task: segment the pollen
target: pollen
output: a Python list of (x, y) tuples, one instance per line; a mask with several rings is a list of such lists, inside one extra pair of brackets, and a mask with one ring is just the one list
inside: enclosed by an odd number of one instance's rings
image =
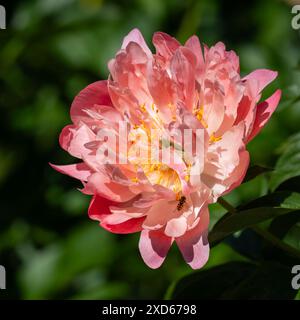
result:
[(186, 175), (185, 174), (184, 178), (187, 183), (190, 179), (190, 173), (192, 165), (189, 163), (187, 163), (187, 168), (185, 169)]
[(204, 108), (203, 106), (199, 108), (194, 110), (194, 114), (201, 123), (202, 124), (204, 128), (208, 128), (208, 126), (206, 122), (203, 118), (204, 112)]
[(221, 135), (220, 137), (216, 137), (214, 133), (210, 136), (209, 140), (209, 144), (210, 142), (211, 144), (217, 142), (221, 140), (222, 139)]
[(146, 112), (147, 111), (145, 103), (144, 102), (141, 106), (140, 104), (140, 108), (142, 112)]

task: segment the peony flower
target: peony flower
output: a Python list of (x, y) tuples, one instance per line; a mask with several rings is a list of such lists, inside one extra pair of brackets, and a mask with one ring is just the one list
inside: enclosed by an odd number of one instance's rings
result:
[(59, 139), (61, 147), (82, 162), (64, 166), (52, 165), (58, 171), (78, 179), (83, 183), (82, 193), (93, 196), (88, 211), (90, 218), (99, 221), (101, 227), (113, 233), (122, 234), (140, 232), (139, 250), (145, 263), (152, 268), (158, 268), (163, 262), (172, 243), (176, 242), (186, 262), (194, 269), (200, 268), (207, 262), (209, 255), (208, 233), (209, 221), (208, 205), (238, 186), (242, 182), (249, 164), (249, 155), (245, 145), (254, 138), (266, 123), (279, 103), (281, 91), (277, 91), (264, 102), (259, 103), (263, 89), (277, 77), (277, 72), (264, 69), (254, 71), (245, 77), (240, 76), (238, 56), (232, 51), (226, 51), (224, 44), (220, 42), (210, 48), (201, 45), (197, 37), (192, 35), (183, 46), (177, 40), (162, 32), (154, 33), (153, 41), (156, 51), (153, 55), (139, 31), (135, 28), (124, 39), (121, 49), (108, 64), (110, 74), (108, 80), (95, 82), (83, 89), (73, 101), (70, 112), (72, 123), (63, 129)]

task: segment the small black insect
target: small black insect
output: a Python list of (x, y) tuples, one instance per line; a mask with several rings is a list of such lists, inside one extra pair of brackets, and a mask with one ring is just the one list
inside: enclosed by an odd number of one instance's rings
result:
[(186, 197), (185, 196), (181, 196), (181, 199), (180, 197), (179, 202), (177, 206), (177, 210), (179, 211), (183, 208), (183, 204), (184, 205), (186, 201)]

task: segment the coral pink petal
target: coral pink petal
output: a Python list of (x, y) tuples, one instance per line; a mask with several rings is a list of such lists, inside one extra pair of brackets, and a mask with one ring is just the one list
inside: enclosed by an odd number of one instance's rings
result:
[(92, 109), (97, 105), (103, 105), (112, 106), (112, 102), (108, 93), (107, 81), (98, 81), (93, 83), (89, 85), (80, 92), (75, 98), (71, 106), (71, 110), (70, 112), (71, 118), (74, 123), (78, 123), (80, 120), (91, 119), (87, 115), (85, 111)]
[(113, 213), (107, 216), (102, 220), (101, 219), (101, 224), (116, 225), (118, 225), (131, 219), (133, 218), (125, 214), (119, 213)]
[(98, 195), (94, 195), (90, 203), (88, 211), (88, 214), (91, 219), (100, 221), (105, 218), (105, 216), (112, 214), (109, 208), (111, 206), (116, 204), (116, 202), (107, 199)]
[(133, 42), (138, 44), (143, 50), (147, 55), (149, 58), (152, 57), (152, 54), (145, 41), (140, 31), (136, 28), (135, 28), (124, 38), (121, 49), (126, 49), (126, 48), (130, 42)]
[[(141, 231), (142, 227), (141, 227), (145, 217), (134, 218), (124, 219), (118, 219), (121, 218), (118, 214), (113, 218), (107, 218), (115, 215), (115, 214), (111, 213), (110, 207), (116, 205), (117, 203), (97, 195), (95, 195), (92, 200), (89, 207), (88, 214), (91, 219), (100, 221), (100, 225), (105, 229), (113, 233), (117, 233), (124, 234), (136, 232)], [(113, 224), (110, 223), (113, 222)]]
[(59, 137), (59, 143), (62, 149), (63, 149), (68, 152), (70, 144), (73, 138), (73, 132), (76, 127), (75, 125), (66, 125), (62, 130)]
[(119, 224), (108, 224), (104, 222), (101, 222), (100, 225), (105, 229), (113, 233), (120, 234), (126, 234), (138, 232), (142, 230), (142, 225), (145, 218), (146, 217), (139, 217), (141, 218), (137, 218), (131, 219)]
[(257, 82), (255, 86), (253, 84), (254, 80), (251, 80), (246, 83), (244, 95), (238, 105), (236, 118), (234, 124), (235, 125), (239, 124), (243, 120), (245, 124), (245, 132), (247, 133), (252, 130), (253, 122), (255, 116), (255, 112), (257, 99)]
[(198, 68), (203, 66), (204, 62), (204, 60), (200, 42), (198, 37), (194, 35), (193, 35), (186, 41), (185, 46), (186, 47), (188, 48), (195, 54), (197, 62), (197, 66)]
[(145, 213), (147, 210), (147, 208), (143, 208), (135, 207), (136, 202), (131, 201), (133, 202), (133, 206), (127, 205), (129, 206), (112, 206), (110, 207), (110, 211), (114, 214), (120, 214), (126, 216), (127, 216), (130, 218), (136, 218), (140, 217), (145, 214)]
[(89, 176), (93, 173), (92, 172), (88, 166), (84, 163), (82, 161), (82, 163), (67, 165), (55, 165), (50, 163), (50, 166), (54, 169), (63, 174), (65, 174), (80, 180), (83, 181), (87, 181)]
[(67, 151), (73, 156), (81, 159), (85, 156), (84, 155), (88, 154), (90, 150), (88, 150), (85, 146), (85, 144), (90, 143), (88, 142), (96, 140), (96, 136), (92, 130), (87, 125), (83, 124), (78, 128), (75, 129), (71, 128), (68, 129), (71, 131), (72, 137), (72, 138), (68, 145), (68, 149)]
[(180, 47), (180, 43), (174, 38), (167, 34), (162, 32), (157, 32), (155, 33), (154, 33), (152, 41), (156, 49), (156, 53), (162, 56), (167, 60), (169, 60), (176, 50), (176, 49)]
[(139, 249), (142, 257), (145, 263), (151, 268), (155, 269), (160, 267), (164, 260), (168, 252), (173, 241), (173, 239), (165, 235), (161, 230), (155, 231), (144, 230), (141, 233), (139, 244)]
[(247, 80), (252, 79), (257, 81), (258, 83), (258, 90), (257, 94), (258, 94), (269, 84), (277, 77), (278, 73), (274, 71), (266, 69), (259, 69), (254, 71), (245, 77), (244, 76), (243, 80)]
[(247, 142), (251, 141), (260, 131), (265, 125), (266, 124), (278, 105), (279, 102), (281, 97), (281, 90), (277, 90), (273, 95), (263, 102), (257, 105), (256, 114), (252, 131), (248, 137)]
[(192, 110), (194, 101), (195, 89), (195, 61), (196, 59), (193, 53), (189, 49), (184, 47), (180, 47), (175, 53), (170, 62), (170, 69), (174, 83), (176, 84), (177, 90), (177, 95), (179, 100), (183, 102), (188, 110)]
[(166, 225), (165, 232), (166, 235), (170, 237), (179, 237), (183, 235), (186, 232), (187, 228), (187, 219), (184, 217), (178, 217), (180, 218), (175, 218), (168, 221)]
[(161, 70), (161, 68), (156, 65), (155, 59), (151, 68), (149, 67), (147, 80), (148, 86), (149, 91), (153, 99), (155, 104), (161, 107), (161, 111), (164, 115), (168, 115), (171, 109), (164, 107), (173, 102), (173, 98), (174, 92), (173, 87), (174, 87), (173, 83), (166, 70)]
[(187, 232), (183, 236), (176, 238), (176, 242), (186, 262), (194, 269), (198, 269), (202, 267), (207, 261), (209, 256), (209, 246), (207, 236), (208, 232), (209, 218), (209, 212), (207, 207), (202, 207), (200, 214), (200, 220), (198, 224), (194, 228)]
[(155, 203), (153, 205), (149, 210), (147, 213), (147, 217), (145, 221), (144, 222), (144, 226), (145, 228), (158, 229), (162, 227), (162, 226), (166, 224), (166, 222), (174, 216), (177, 204), (176, 204), (174, 200), (173, 202), (162, 199), (163, 200), (159, 200)]
[[(240, 150), (244, 149), (243, 136), (244, 138), (244, 123), (240, 122), (238, 126), (232, 127), (231, 131), (227, 131), (224, 135), (221, 140), (213, 144), (209, 147), (209, 151), (208, 155), (210, 160), (206, 162), (204, 171), (203, 182), (208, 185), (212, 188), (214, 183), (219, 180), (223, 181), (223, 180), (227, 179), (239, 163), (240, 160), (239, 155)], [(213, 184), (212, 185), (206, 180), (206, 176), (212, 177)]]
[(239, 164), (234, 170), (231, 175), (228, 179), (224, 181), (224, 185), (226, 186), (226, 190), (219, 196), (222, 196), (228, 193), (241, 184), (247, 172), (248, 166), (249, 168), (250, 158), (248, 150), (244, 150), (240, 152), (240, 160)]
[[(131, 233), (141, 231), (143, 222), (146, 217), (141, 217), (134, 219), (128, 218), (130, 219), (116, 220), (121, 217), (118, 216), (115, 220), (115, 218), (107, 218), (116, 215), (110, 212), (110, 207), (116, 205), (117, 203), (97, 195), (93, 197), (93, 198), (90, 204), (88, 213), (91, 219), (100, 221), (100, 225), (105, 229), (111, 232), (116, 233)], [(111, 220), (115, 223), (110, 224)]]
[(84, 190), (83, 189), (84, 193), (89, 194), (95, 194), (95, 193), (112, 201), (119, 202), (124, 202), (129, 200), (135, 197), (135, 193), (131, 192), (128, 186), (126, 186), (112, 182), (107, 175), (103, 172), (96, 172), (90, 176)]

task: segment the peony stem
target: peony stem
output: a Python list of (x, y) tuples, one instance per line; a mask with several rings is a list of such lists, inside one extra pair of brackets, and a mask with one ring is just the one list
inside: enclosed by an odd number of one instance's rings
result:
[[(258, 226), (252, 226), (248, 228), (252, 230), (256, 233), (270, 243), (276, 247), (286, 252), (291, 256), (300, 258), (300, 254), (299, 251), (282, 241), (278, 238), (268, 231)], [(217, 202), (224, 208), (228, 210), (228, 214), (236, 214), (237, 210), (229, 203), (223, 198), (219, 198)]]
[(300, 258), (300, 254), (299, 251), (283, 241), (282, 241), (278, 238), (268, 231), (258, 226), (253, 226), (249, 228), (251, 229), (266, 240), (267, 241), (271, 243), (276, 247), (286, 252), (290, 255), (294, 257)]
[(219, 198), (217, 202), (231, 214), (233, 214), (237, 212), (235, 208), (223, 198)]

